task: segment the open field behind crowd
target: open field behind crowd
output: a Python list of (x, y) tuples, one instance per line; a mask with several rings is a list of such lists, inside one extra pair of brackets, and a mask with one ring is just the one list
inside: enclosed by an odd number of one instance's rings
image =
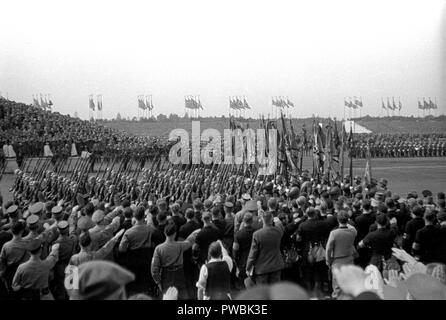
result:
[[(441, 191), (446, 192), (446, 158), (380, 158), (378, 159), (373, 159), (371, 164), (372, 168), (372, 177), (377, 178), (386, 178), (389, 182), (389, 187), (391, 191), (402, 196), (406, 196), (408, 192), (415, 191), (419, 193), (425, 189), (429, 189), (435, 194)], [(11, 199), (11, 195), (9, 190), (14, 181), (14, 176), (11, 174), (5, 174), (0, 183), (0, 190), (4, 200), (7, 201)], [(363, 176), (365, 169), (365, 159), (354, 159), (353, 166), (353, 174)], [(304, 162), (304, 167), (311, 170), (312, 166), (312, 161), (311, 157), (305, 157)], [(344, 173), (348, 174), (348, 161)]]
[[(389, 133), (394, 134), (409, 133), (413, 134), (436, 133), (446, 133), (446, 116), (436, 117), (437, 118), (429, 117), (424, 118), (404, 117), (380, 118), (363, 117), (354, 121), (358, 124), (375, 133)], [(134, 121), (112, 121), (102, 123), (106, 126), (125, 131), (132, 134), (147, 136), (168, 136), (173, 129), (180, 128), (185, 129), (190, 132), (191, 130), (191, 119), (175, 118), (173, 119), (167, 119), (156, 121), (148, 121), (144, 122)], [(216, 129), (222, 133), (224, 129), (229, 129), (229, 122), (228, 118), (219, 117), (221, 118), (199, 118), (201, 131), (208, 128)], [(302, 126), (305, 124), (308, 133), (311, 133), (312, 121), (313, 122), (312, 118), (305, 119), (292, 119), (293, 126), (299, 135), (302, 131)], [(259, 120), (252, 119), (247, 121), (243, 120), (241, 123), (249, 123), (249, 127), (254, 129), (259, 128)], [(318, 119), (319, 122), (325, 123), (328, 119)], [(290, 120), (286, 120), (288, 125)]]

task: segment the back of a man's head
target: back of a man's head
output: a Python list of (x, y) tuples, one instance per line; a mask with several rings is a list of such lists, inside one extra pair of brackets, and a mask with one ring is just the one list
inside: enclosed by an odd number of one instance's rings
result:
[(222, 255), (222, 249), (219, 243), (217, 242), (213, 242), (209, 245), (209, 249), (208, 252), (210, 257), (216, 259), (220, 258)]
[(365, 199), (364, 201), (363, 199), (362, 206), (363, 210), (366, 211), (370, 211), (371, 209), (371, 201), (367, 199)]
[(273, 220), (273, 216), (271, 212), (267, 211), (266, 212), (264, 211), (262, 215), (262, 220), (265, 225), (271, 225)]
[(387, 225), (388, 221), (388, 219), (386, 215), (384, 214), (379, 214), (378, 216), (377, 214), (376, 221), (379, 226), (384, 227)]
[(416, 217), (422, 217), (424, 212), (423, 207), (419, 206), (420, 205), (415, 205), (412, 209), (412, 214)]
[(317, 214), (317, 212), (314, 208), (310, 208), (306, 211), (308, 212), (306, 213), (308, 217), (312, 219), (315, 218), (316, 218)]
[(177, 228), (175, 223), (168, 223), (165, 228), (164, 231), (166, 236), (168, 237), (172, 236), (177, 232)]
[(194, 211), (192, 208), (188, 208), (185, 213), (185, 217), (190, 220), (192, 220), (194, 217), (195, 216)]
[(220, 208), (218, 207), (214, 207), (211, 212), (212, 214), (212, 219), (216, 220), (217, 219), (220, 217)]
[(84, 247), (82, 248), (88, 247), (91, 243), (91, 238), (89, 232), (85, 232), (81, 234), (79, 239), (81, 247)]
[(21, 221), (16, 221), (12, 226), (11, 231), (13, 235), (20, 235), (25, 229), (25, 223)]
[(123, 210), (123, 214), (125, 218), (129, 219), (133, 217), (133, 210), (129, 207), (128, 207)]
[(270, 198), (268, 201), (268, 208), (271, 210), (277, 210), (277, 199), (275, 198)]
[(134, 217), (137, 221), (141, 221), (144, 220), (145, 214), (145, 210), (143, 206), (138, 206), (135, 211), (133, 217), (134, 215)]
[(337, 219), (340, 225), (341, 224), (347, 224), (348, 220), (349, 220), (349, 216), (347, 212), (344, 210), (340, 210), (342, 211), (339, 211), (337, 215)]

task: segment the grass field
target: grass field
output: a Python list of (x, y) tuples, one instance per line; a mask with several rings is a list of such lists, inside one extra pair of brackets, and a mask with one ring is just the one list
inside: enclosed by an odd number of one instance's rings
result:
[[(391, 191), (402, 196), (406, 196), (408, 192), (415, 191), (419, 193), (425, 189), (429, 189), (435, 194), (441, 191), (446, 192), (446, 158), (410, 158), (390, 159), (373, 159), (371, 164), (372, 168), (372, 176), (377, 179), (382, 178), (386, 178), (389, 182), (389, 187)], [(5, 174), (0, 183), (0, 189), (4, 202), (11, 199), (11, 195), (9, 189), (15, 180), (13, 174)], [(355, 159), (353, 164), (353, 174), (362, 176), (364, 175), (365, 163), (365, 159)], [(310, 157), (304, 158), (304, 168), (312, 169), (312, 161)], [(348, 165), (347, 163), (345, 173), (348, 173)]]
[[(402, 117), (384, 118), (377, 118), (365, 117), (355, 120), (358, 124), (370, 130), (374, 133), (391, 133), (395, 134), (404, 133), (420, 134), (429, 133), (446, 133), (446, 116), (432, 118), (406, 118)], [(109, 122), (104, 122), (104, 125), (118, 130), (122, 130), (136, 135), (149, 136), (168, 136), (173, 129), (182, 128), (191, 131), (191, 119), (167, 119), (162, 121), (144, 122), (119, 121)], [(228, 118), (204, 118), (200, 119), (200, 123), (201, 131), (208, 128), (213, 128), (222, 131), (229, 128), (229, 123)], [(308, 132), (311, 132), (313, 118), (306, 119), (292, 119), (293, 126), (299, 135), (302, 131), (302, 127), (305, 123)], [(250, 128), (258, 129), (260, 121), (251, 119), (253, 120), (248, 121)], [(327, 119), (318, 119), (318, 122), (326, 123)], [(242, 121), (243, 125), (246, 122)]]

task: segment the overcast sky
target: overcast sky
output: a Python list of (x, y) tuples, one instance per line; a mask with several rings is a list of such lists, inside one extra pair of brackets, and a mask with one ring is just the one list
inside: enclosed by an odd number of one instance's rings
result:
[(137, 95), (152, 94), (156, 113), (184, 113), (184, 95), (200, 95), (204, 110), (203, 115), (219, 115), (228, 113), (228, 96), (244, 95), (253, 109), (252, 115), (271, 113), (271, 96), (286, 96), (297, 105), (292, 115), (305, 117), (313, 115), (342, 117), (344, 97), (361, 96), (364, 104), (363, 114), (381, 115), (381, 97), (401, 98), (404, 114), (417, 114), (417, 97), (436, 97), (441, 113), (446, 111), (446, 21), (446, 0), (301, 1), (197, 0), (130, 1), (49, 1), (6, 0), (1, 3), (2, 16), (0, 20), (0, 91), (11, 99), (31, 103), (33, 93), (50, 93), (57, 112), (73, 114), (76, 110), (81, 118), (88, 118), (88, 94), (103, 94), (104, 117), (111, 118), (119, 111), (124, 117), (137, 115)]

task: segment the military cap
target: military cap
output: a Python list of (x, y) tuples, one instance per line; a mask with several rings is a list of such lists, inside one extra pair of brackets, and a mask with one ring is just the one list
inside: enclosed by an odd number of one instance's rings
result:
[(17, 212), (18, 208), (18, 206), (16, 205), (12, 205), (10, 206), (9, 206), (6, 212), (7, 214), (12, 215)]
[(105, 215), (103, 211), (101, 210), (97, 210), (93, 213), (92, 217), (92, 221), (96, 224), (102, 221), (105, 217)]
[(29, 207), (29, 209), (28, 209), (30, 214), (37, 214), (41, 212), (44, 208), (44, 204), (41, 202), (37, 202)]
[(224, 206), (229, 208), (233, 208), (233, 206), (234, 206), (232, 202), (227, 201), (227, 202), (224, 203)]
[(252, 200), (251, 200), (247, 202), (245, 206), (245, 210), (248, 211), (257, 211), (258, 209), (258, 207), (256, 201)]
[(68, 228), (69, 225), (67, 221), (63, 220), (63, 221), (58, 222), (57, 226), (59, 230), (66, 230), (64, 229)]
[(29, 241), (26, 247), (28, 251), (34, 251), (38, 249), (42, 246), (42, 241), (38, 238), (34, 238)]
[(54, 206), (51, 211), (51, 213), (57, 215), (61, 213), (62, 213), (62, 207), (60, 206)]
[(123, 268), (117, 264), (112, 262), (96, 260), (84, 263), (79, 266), (79, 289), (73, 292), (73, 298), (83, 300), (105, 300), (119, 290), (124, 288), (128, 283), (132, 282), (135, 278), (134, 274)]
[(251, 196), (247, 193), (245, 193), (242, 195), (242, 199), (246, 201), (247, 201), (251, 200)]
[(33, 214), (33, 215), (28, 216), (26, 220), (26, 222), (28, 225), (32, 225), (36, 224), (39, 220), (39, 217), (38, 216)]
[(208, 199), (204, 201), (204, 207), (207, 208), (213, 207), (212, 206), (213, 204), (211, 200)]
[(78, 229), (83, 230), (81, 231), (85, 231), (87, 230), (91, 227), (92, 221), (88, 218), (84, 216), (81, 216), (78, 220), (77, 225)]

